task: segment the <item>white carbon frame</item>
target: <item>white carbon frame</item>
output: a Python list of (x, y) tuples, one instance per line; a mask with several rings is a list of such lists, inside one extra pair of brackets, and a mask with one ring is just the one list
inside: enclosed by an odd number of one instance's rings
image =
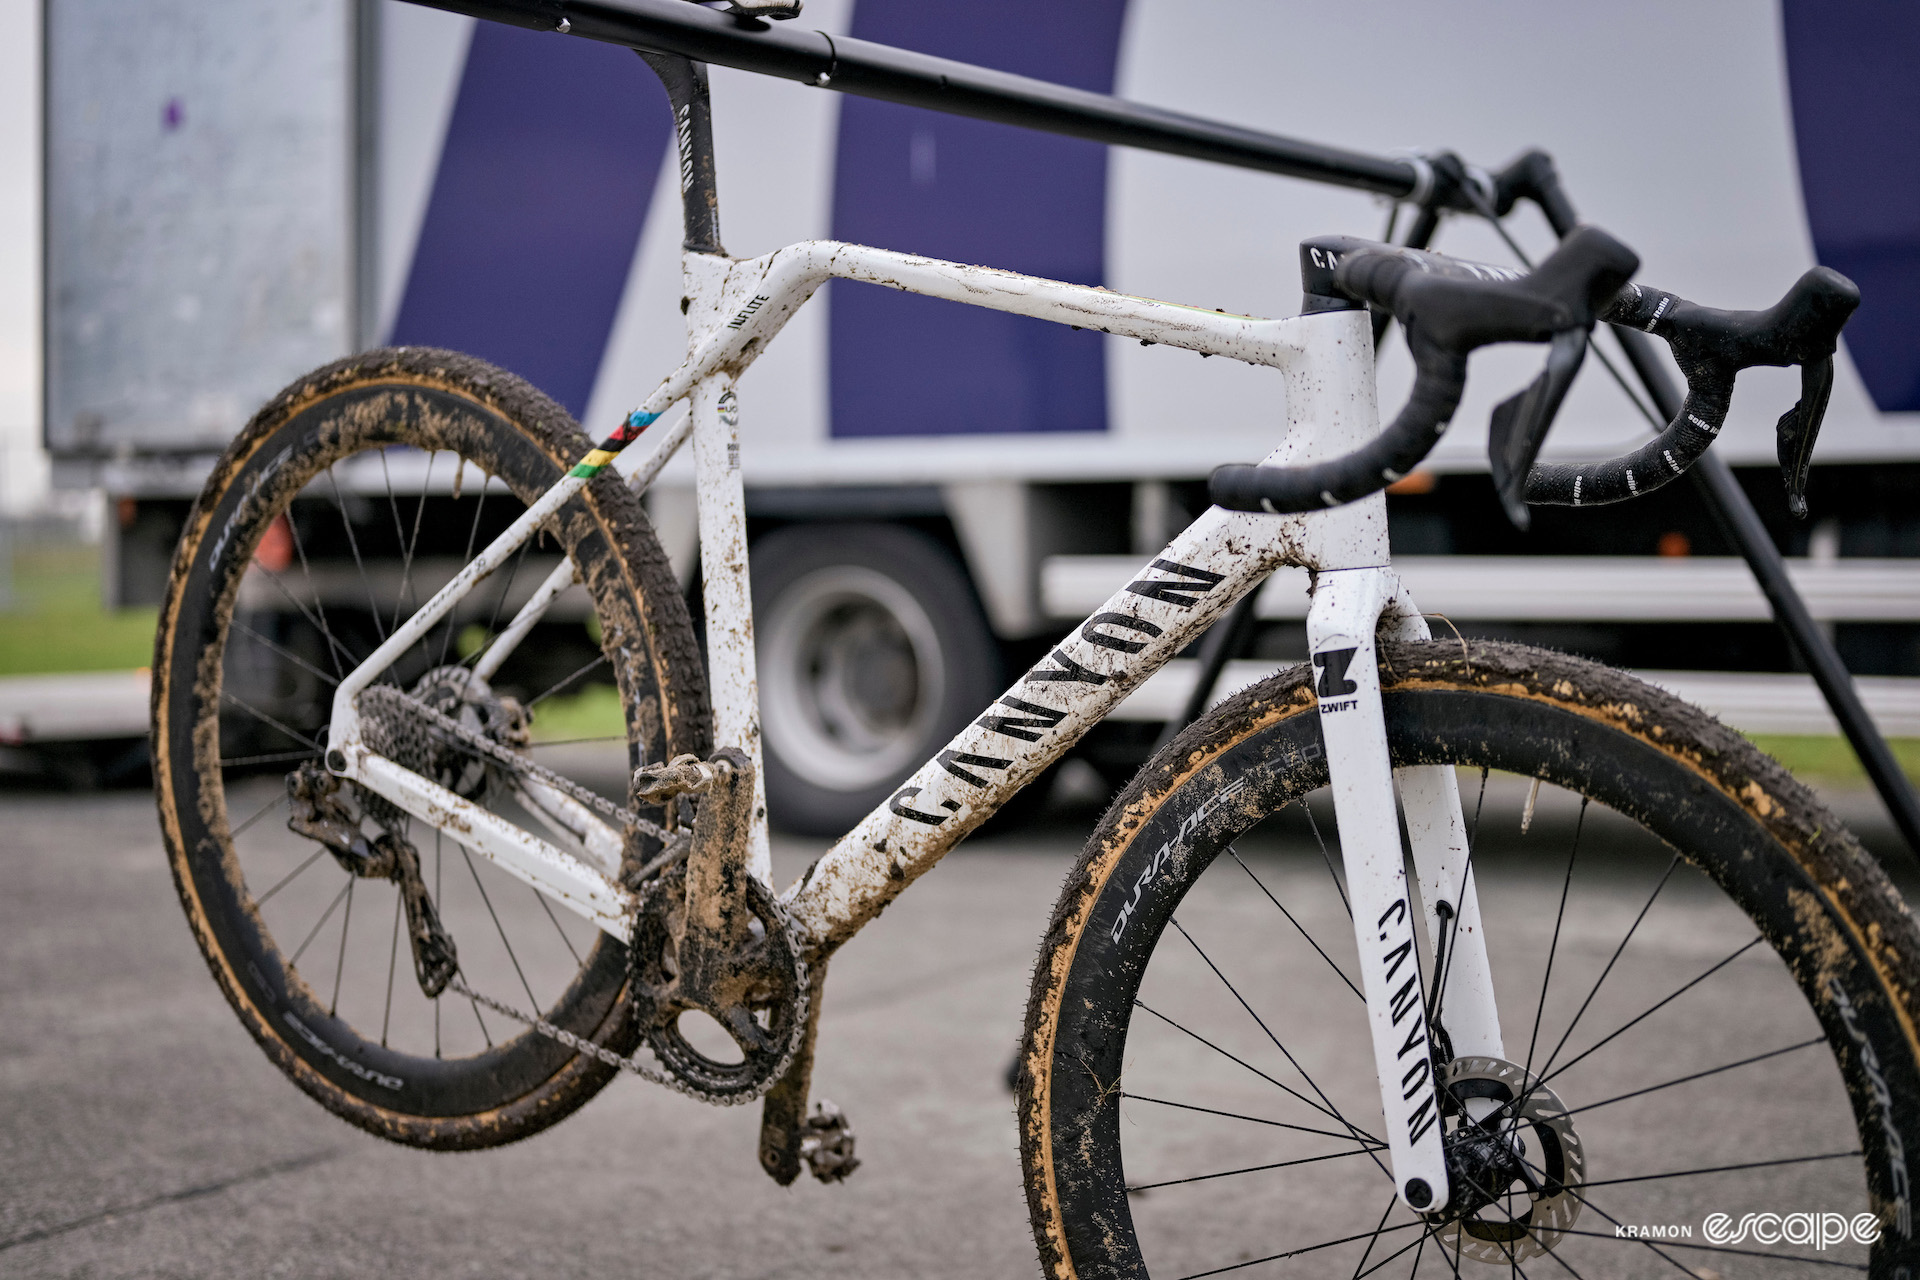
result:
[[(1414, 1209), (1436, 1210), (1449, 1199), (1425, 1019), (1425, 966), (1413, 919), (1419, 910), (1430, 942), (1447, 939), (1444, 1024), (1456, 1052), (1504, 1056), (1455, 779), (1446, 765), (1399, 770), (1419, 893), (1408, 887), (1374, 657), (1375, 631), (1424, 638), (1426, 626), (1390, 568), (1384, 496), (1290, 517), (1209, 510), (892, 796), (824, 854), (781, 899), (805, 941), (823, 959), (1278, 566), (1314, 570), (1309, 634), (1396, 1185)], [(634, 477), (643, 487), (685, 438), (693, 439), (715, 739), (762, 762), (734, 381), (827, 278), (847, 278), (1278, 368), (1286, 381), (1287, 435), (1265, 462), (1286, 466), (1341, 455), (1378, 433), (1370, 320), (1364, 309), (1273, 320), (1225, 314), (987, 268), (820, 240), (747, 260), (685, 255), (690, 354), (639, 409), (657, 417), (682, 398), (691, 404), (687, 423), (662, 436)], [(367, 749), (354, 699), (587, 483), (571, 475), (549, 490), (338, 686), (329, 732), (328, 768), (373, 790), (619, 937), (627, 937), (632, 904), (606, 862), (619, 837), (586, 810), (544, 793), (527, 797), (565, 850)], [(489, 675), (573, 577), (561, 565), (475, 667)], [(751, 865), (770, 880), (764, 794), (756, 803)]]

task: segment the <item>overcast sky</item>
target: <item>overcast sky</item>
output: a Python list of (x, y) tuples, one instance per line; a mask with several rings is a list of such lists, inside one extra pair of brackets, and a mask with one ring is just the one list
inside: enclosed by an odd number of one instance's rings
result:
[(38, 226), (39, 0), (0, 0), (0, 510), (19, 505), (41, 482), (39, 467), (32, 460), (38, 437)]

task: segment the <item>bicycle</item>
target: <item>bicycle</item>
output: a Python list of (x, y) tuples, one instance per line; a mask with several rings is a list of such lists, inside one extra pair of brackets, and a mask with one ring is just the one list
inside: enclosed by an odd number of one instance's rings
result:
[[(1391, 570), (1382, 489), (1416, 467), (1452, 417), (1473, 349), (1504, 340), (1546, 344), (1546, 372), (1495, 412), (1491, 463), (1507, 509), (1626, 500), (1678, 476), (1713, 443), (1740, 367), (1799, 364), (1804, 396), (1779, 424), (1785, 484), (1800, 497), (1853, 287), (1816, 268), (1768, 312), (1718, 312), (1633, 283), (1632, 251), (1588, 227), (1527, 273), (1337, 236), (1302, 245), (1303, 314), (1280, 320), (1238, 316), (863, 246), (811, 241), (742, 261), (721, 248), (705, 69), (676, 56), (644, 55), (666, 85), (680, 132), (689, 354), (642, 406), (597, 445), (538, 390), (471, 357), (420, 348), (364, 352), (307, 375), (260, 411), (215, 468), (178, 546), (155, 647), (153, 752), (161, 823), (183, 905), (216, 981), (272, 1062), (335, 1115), (390, 1140), (441, 1151), (499, 1146), (555, 1124), (625, 1069), (711, 1104), (765, 1103), (760, 1160), (776, 1181), (843, 1179), (857, 1162), (844, 1116), (807, 1104), (817, 1014), (830, 955), (1107, 712), (1283, 564), (1313, 571), (1309, 662), (1236, 694), (1181, 732), (1115, 798), (1064, 887), (1037, 960), (1018, 1074), (1022, 1163), (1041, 1262), (1054, 1276), (1344, 1268), (1506, 1266), (1547, 1258), (1574, 1276), (1673, 1269), (1686, 1248), (1909, 1275), (1915, 1253), (1905, 1152), (1920, 1133), (1920, 935), (1887, 877), (1805, 789), (1738, 735), (1621, 671), (1520, 645), (1438, 639)], [(916, 292), (1278, 369), (1289, 430), (1262, 464), (1215, 473), (1215, 504), (780, 895), (771, 889), (734, 381), (821, 284), (834, 277)], [(1683, 411), (1651, 445), (1592, 467), (1540, 466), (1538, 448), (1600, 322), (1638, 326), (1669, 341), (1690, 384)], [(631, 772), (619, 802), (535, 758), (540, 703), (603, 665), (615, 678)], [(1856, 1233), (1835, 1257), (1637, 1232), (1706, 1209), (1833, 1209)], [(688, 441), (697, 471), (706, 653), (637, 495)], [(1482, 840), (1480, 819), (1493, 772), (1530, 780), (1524, 832), (1544, 783), (1578, 798), (1564, 861)], [(1379, 426), (1371, 308), (1400, 322), (1418, 373), (1407, 407)], [(584, 665), (522, 648), (540, 619), (583, 595), (597, 635)], [(385, 495), (402, 570), (398, 583), (369, 575), (350, 509)], [(1264, 821), (1303, 823), (1326, 862), (1324, 877), (1239, 846)], [(1172, 1188), (1279, 1169), (1290, 1191), (1167, 1205)], [(1597, 937), (1620, 881), (1649, 892), (1609, 953)], [(1260, 954), (1229, 956), (1200, 942), (1257, 909)], [(1569, 910), (1587, 825), (1617, 850)], [(348, 946), (360, 882), (382, 883), (371, 946)], [(1551, 1000), (1556, 966), (1604, 957), (1583, 998)], [(1611, 1159), (1648, 1144), (1685, 1151), (1686, 1168), (1608, 1169)], [(494, 690), (512, 662), (561, 676), (525, 701)], [(1246, 1166), (1189, 1175), (1185, 1162), (1223, 1145)], [(1243, 1249), (1191, 1238), (1232, 1224), (1266, 1241)], [(1729, 1011), (1751, 1042), (1717, 1047), (1714, 1017)], [(1637, 1013), (1618, 1008), (1629, 981), (1663, 994)], [(1249, 996), (1225, 968), (1255, 971), (1278, 988)], [(328, 585), (353, 563), (364, 610)], [(500, 624), (529, 560), (541, 582)], [(1789, 1100), (1748, 1133), (1748, 1099)], [(338, 913), (339, 944), (299, 964)], [(1326, 1239), (1273, 1247), (1274, 1224)], [(1338, 1017), (1308, 999), (1314, 983), (1336, 993)], [(1252, 1134), (1303, 1144), (1284, 1160)], [(398, 974), (403, 933), (419, 999)], [(1617, 1025), (1574, 1038), (1589, 1012)], [(1639, 932), (1658, 907), (1666, 942)]]

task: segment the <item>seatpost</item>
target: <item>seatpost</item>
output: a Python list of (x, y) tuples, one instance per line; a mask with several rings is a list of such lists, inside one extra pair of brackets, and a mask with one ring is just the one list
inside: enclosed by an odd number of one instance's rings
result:
[(721, 256), (725, 252), (721, 242), (707, 65), (678, 55), (639, 51), (639, 56), (650, 66), (667, 90), (675, 124), (678, 166), (683, 209), (684, 251)]

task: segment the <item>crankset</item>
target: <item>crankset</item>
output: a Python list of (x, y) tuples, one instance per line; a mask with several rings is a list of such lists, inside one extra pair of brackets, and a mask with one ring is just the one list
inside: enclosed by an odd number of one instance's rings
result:
[[(701, 796), (687, 859), (665, 869), (646, 886), (630, 944), (633, 1001), (642, 1035), (663, 1065), (689, 1087), (718, 1098), (759, 1096), (786, 1072), (807, 1029), (808, 970), (797, 940), (770, 889), (749, 872), (746, 855), (754, 791), (752, 766), (743, 752), (725, 748), (705, 763), (687, 757), (644, 771), (635, 791), (650, 802), (692, 794)], [(724, 1032), (733, 1052), (703, 1050), (689, 1040), (681, 1025), (683, 1014), (705, 1013)]]
[(1439, 1075), (1447, 1128), (1443, 1144), (1453, 1196), (1446, 1211), (1425, 1216), (1438, 1240), (1461, 1258), (1506, 1267), (1552, 1250), (1579, 1216), (1583, 1204), (1577, 1191), (1586, 1181), (1583, 1149), (1566, 1109), (1557, 1095), (1521, 1066), (1493, 1057), (1471, 1056), (1453, 1059)]

